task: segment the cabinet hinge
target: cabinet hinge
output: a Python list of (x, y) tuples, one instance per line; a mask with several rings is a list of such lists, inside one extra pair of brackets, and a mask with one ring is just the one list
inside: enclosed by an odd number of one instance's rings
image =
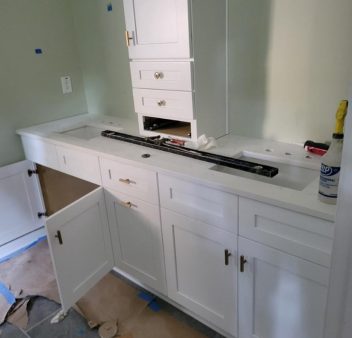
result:
[(38, 218), (47, 217), (48, 215), (46, 211), (42, 212), (38, 212), (37, 214)]
[(29, 177), (30, 177), (35, 174), (38, 175), (39, 173), (37, 169), (35, 170), (31, 170), (30, 168), (27, 172)]

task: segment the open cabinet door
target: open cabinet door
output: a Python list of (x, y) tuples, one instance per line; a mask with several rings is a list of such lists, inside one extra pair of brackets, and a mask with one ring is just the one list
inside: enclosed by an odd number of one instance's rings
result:
[(63, 313), (67, 312), (82, 296), (113, 268), (113, 256), (105, 203), (103, 191), (103, 188), (98, 188), (48, 218), (46, 223), (48, 235), (48, 240), (59, 289), (62, 305)]

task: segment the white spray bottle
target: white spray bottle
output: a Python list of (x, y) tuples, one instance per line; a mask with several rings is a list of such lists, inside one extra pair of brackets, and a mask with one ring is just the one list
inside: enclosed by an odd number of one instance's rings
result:
[(340, 104), (338, 110), (336, 114), (336, 120), (335, 133), (334, 131), (332, 142), (327, 153), (323, 156), (322, 160), (320, 178), (319, 193), (319, 197), (320, 201), (329, 204), (336, 204), (337, 200), (338, 187), (340, 174), (341, 163), (343, 143), (343, 137), (344, 121), (347, 114), (348, 102), (347, 100), (343, 100)]

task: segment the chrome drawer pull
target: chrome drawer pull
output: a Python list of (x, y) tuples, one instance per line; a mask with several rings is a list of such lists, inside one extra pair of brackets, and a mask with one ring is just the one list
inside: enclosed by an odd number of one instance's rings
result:
[(164, 78), (164, 74), (161, 72), (155, 72), (154, 74), (154, 78), (157, 80), (162, 79)]
[(131, 207), (137, 208), (138, 206), (129, 201), (127, 202), (123, 202), (119, 201), (118, 203), (123, 206), (127, 208), (133, 208)]
[(166, 101), (165, 100), (161, 100), (157, 102), (157, 103), (159, 107), (166, 106)]
[(120, 182), (126, 184), (136, 184), (136, 182), (129, 179), (124, 179), (120, 178), (119, 181)]

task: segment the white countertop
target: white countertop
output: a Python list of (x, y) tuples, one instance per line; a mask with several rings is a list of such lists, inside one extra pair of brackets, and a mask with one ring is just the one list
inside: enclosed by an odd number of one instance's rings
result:
[[(78, 148), (87, 152), (92, 152), (106, 158), (117, 159), (125, 162), (134, 163), (139, 166), (198, 182), (219, 189), (242, 196), (325, 219), (331, 221), (335, 220), (336, 207), (322, 203), (318, 199), (318, 192), (319, 178), (316, 179), (301, 191), (282, 187), (220, 172), (209, 170), (214, 164), (201, 161), (173, 154), (99, 136), (86, 140), (63, 134), (61, 132), (85, 125), (89, 125), (103, 129), (118, 130), (125, 133), (138, 135), (137, 123), (133, 120), (104, 116), (81, 115), (75, 117), (52, 122), (23, 129), (16, 131), (21, 135), (42, 138), (54, 144)], [(208, 151), (228, 156), (233, 156), (242, 152), (246, 155), (278, 162), (288, 163), (319, 170), (321, 157), (310, 155), (310, 159), (306, 158), (307, 154), (302, 146), (258, 139), (253, 139), (230, 134), (217, 140), (218, 146)], [(152, 156), (146, 159), (140, 156), (146, 152)]]

